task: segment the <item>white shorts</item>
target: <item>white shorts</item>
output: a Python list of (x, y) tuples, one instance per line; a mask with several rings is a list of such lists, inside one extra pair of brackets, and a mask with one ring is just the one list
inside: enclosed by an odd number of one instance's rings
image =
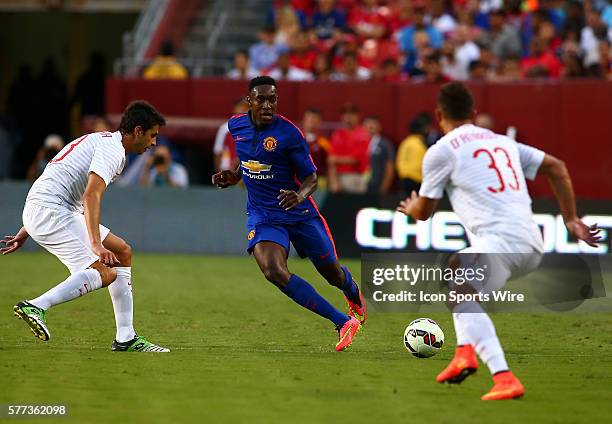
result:
[(482, 237), (474, 237), (470, 238), (471, 246), (459, 252), (461, 266), (465, 268), (483, 268), (487, 270), (486, 279), (480, 282), (474, 281), (470, 283), (478, 292), (487, 293), (502, 289), (508, 280), (527, 274), (538, 268), (542, 258), (542, 254), (525, 241), (525, 243), (510, 241), (494, 235), (487, 235)]
[[(22, 217), (24, 226), (30, 237), (49, 252), (56, 256), (69, 270), (71, 274), (86, 269), (100, 259), (92, 250), (84, 215), (67, 209), (46, 207), (26, 201)], [(100, 234), (102, 242), (111, 231), (100, 224)]]

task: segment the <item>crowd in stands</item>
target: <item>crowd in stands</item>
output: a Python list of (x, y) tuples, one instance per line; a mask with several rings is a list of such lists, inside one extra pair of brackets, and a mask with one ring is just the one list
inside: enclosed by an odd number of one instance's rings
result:
[(267, 74), (274, 78), (298, 81), (320, 80), (341, 81), (367, 80), (437, 82), (464, 80), (509, 81), (526, 78), (612, 78), (612, 0), (315, 0), (275, 0), (274, 7), (268, 15), (266, 24), (259, 33), (259, 41), (247, 51), (239, 51), (234, 56), (234, 68), (226, 75), (231, 78), (247, 79), (259, 74)]

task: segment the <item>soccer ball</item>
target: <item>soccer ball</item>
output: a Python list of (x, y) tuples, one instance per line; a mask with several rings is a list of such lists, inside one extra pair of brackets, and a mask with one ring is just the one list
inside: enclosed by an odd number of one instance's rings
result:
[(428, 318), (418, 318), (410, 323), (405, 330), (404, 337), (404, 343), (406, 348), (416, 357), (423, 358), (432, 357), (440, 351), (444, 342), (444, 334), (442, 330), (435, 321)]

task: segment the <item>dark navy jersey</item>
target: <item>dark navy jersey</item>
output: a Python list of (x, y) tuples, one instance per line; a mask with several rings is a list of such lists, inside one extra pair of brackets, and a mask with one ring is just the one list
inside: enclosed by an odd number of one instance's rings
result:
[(242, 177), (248, 193), (247, 210), (249, 226), (261, 223), (288, 223), (306, 220), (318, 215), (315, 203), (309, 198), (287, 212), (279, 206), (280, 189), (298, 191), (302, 180), (317, 171), (310, 156), (308, 146), (301, 131), (290, 121), (280, 115), (275, 115), (272, 123), (264, 127), (256, 127), (248, 113), (232, 116), (228, 123), (230, 134), (234, 139), (242, 173)]

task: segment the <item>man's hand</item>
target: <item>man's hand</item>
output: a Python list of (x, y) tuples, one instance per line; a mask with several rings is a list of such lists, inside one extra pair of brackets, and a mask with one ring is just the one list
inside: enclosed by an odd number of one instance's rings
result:
[(437, 208), (438, 203), (438, 199), (435, 199), (419, 196), (416, 191), (412, 191), (411, 197), (401, 201), (399, 205), (396, 209), (396, 211), (400, 212), (417, 220), (425, 220), (429, 219)]
[(400, 201), (399, 205), (396, 209), (396, 211), (400, 212), (408, 216), (412, 216), (412, 215), (418, 196), (417, 192), (413, 190), (411, 193), (411, 197), (404, 199), (406, 200)]
[(597, 227), (597, 223), (589, 227), (581, 219), (577, 218), (572, 219), (565, 223), (567, 229), (570, 235), (571, 235), (578, 239), (583, 241), (592, 247), (598, 247), (597, 243), (602, 238), (598, 235), (601, 229)]
[(233, 171), (229, 170), (225, 170), (212, 175), (212, 184), (218, 187), (223, 189), (236, 184), (240, 181), (240, 175)]
[(285, 210), (289, 210), (301, 203), (306, 199), (300, 194), (290, 190), (280, 190), (280, 194), (276, 197), (279, 201), (279, 206)]
[(1, 243), (7, 246), (0, 248), (0, 252), (3, 256), (14, 252), (23, 246), (27, 239), (28, 235), (26, 231), (22, 228), (17, 234), (13, 236), (9, 235), (5, 236), (0, 242)]
[(111, 267), (120, 263), (120, 262), (114, 253), (100, 245), (98, 246), (92, 246), (94, 252), (99, 258), (100, 262), (105, 265)]

